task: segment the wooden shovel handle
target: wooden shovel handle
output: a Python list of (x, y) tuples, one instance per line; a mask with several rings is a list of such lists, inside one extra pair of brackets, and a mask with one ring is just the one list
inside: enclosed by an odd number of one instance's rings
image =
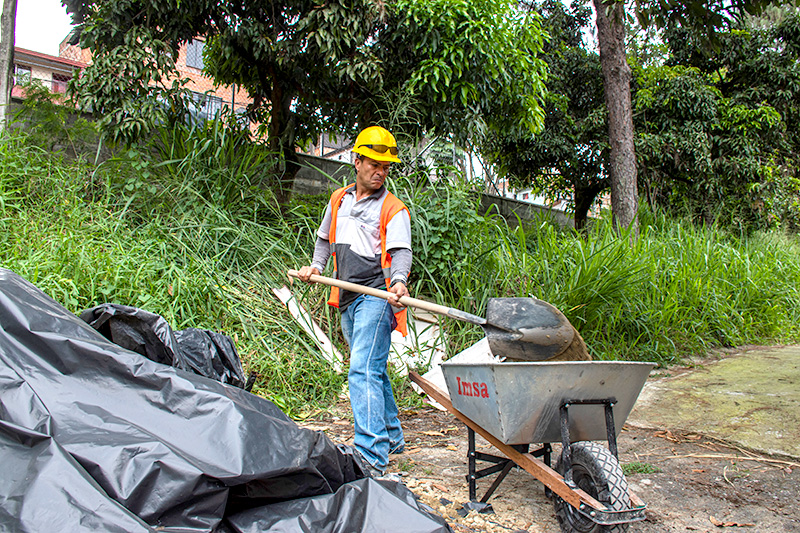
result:
[[(434, 303), (418, 299), (412, 297), (404, 296), (399, 299), (399, 302), (406, 307), (413, 307), (479, 325), (482, 325), (486, 323), (485, 319), (462, 311)], [(387, 291), (319, 275), (311, 274), (310, 281), (324, 284), (330, 286), (334, 286), (352, 292), (369, 295), (388, 300), (389, 294)], [(299, 278), (299, 271), (291, 269), (286, 272), (290, 277)]]

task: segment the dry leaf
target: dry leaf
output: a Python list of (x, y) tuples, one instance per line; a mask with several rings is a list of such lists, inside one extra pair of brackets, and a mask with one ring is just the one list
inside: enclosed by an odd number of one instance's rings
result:
[(306, 429), (313, 431), (327, 431), (330, 429), (329, 428), (312, 424), (305, 424), (299, 423), (298, 425)]
[(446, 447), (448, 450), (457, 451), (458, 451), (458, 448), (455, 446), (451, 444)]
[(449, 489), (441, 485), (434, 483), (433, 482), (432, 486), (440, 491), (445, 492), (449, 492)]
[(421, 433), (428, 436), (443, 436), (445, 435), (441, 432), (433, 431), (422, 431)]
[(702, 473), (706, 471), (703, 469), (692, 469), (692, 472), (697, 473)]

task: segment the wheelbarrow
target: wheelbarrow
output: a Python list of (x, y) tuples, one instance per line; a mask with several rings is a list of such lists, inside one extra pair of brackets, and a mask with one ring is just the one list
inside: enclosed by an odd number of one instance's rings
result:
[[(547, 495), (552, 498), (559, 524), (564, 533), (620, 533), (628, 530), (628, 524), (645, 519), (646, 504), (630, 491), (619, 461), (616, 440), (654, 364), (648, 363), (592, 361), (558, 362), (445, 363), (441, 365), (449, 395), (416, 373), (408, 375), (432, 398), (468, 426), (468, 475), (470, 508), (481, 510), (515, 464), (527, 471), (544, 484)], [(476, 452), (475, 433), (483, 437), (506, 457)], [(482, 498), (477, 501), (477, 479), (498, 474)], [(551, 467), (552, 443), (561, 443), (561, 448), (555, 466)], [(478, 470), (478, 461), (488, 462), (492, 465)], [(539, 448), (531, 450), (532, 443), (542, 444)], [(595, 441), (606, 441), (606, 447)]]

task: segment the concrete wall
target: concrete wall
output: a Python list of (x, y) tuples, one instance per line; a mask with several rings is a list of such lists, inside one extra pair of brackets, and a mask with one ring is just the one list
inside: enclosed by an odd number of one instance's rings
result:
[[(352, 182), (354, 177), (353, 165), (337, 161), (304, 154), (298, 154), (302, 167), (296, 176), (293, 192), (297, 194), (324, 194), (344, 184)], [(498, 214), (508, 221), (511, 226), (516, 226), (518, 217), (524, 221), (543, 220), (549, 220), (563, 227), (574, 227), (574, 220), (572, 216), (561, 211), (509, 198), (481, 193), (481, 211), (486, 214)]]
[(296, 175), (293, 192), (297, 194), (321, 194), (326, 193), (354, 180), (354, 168), (352, 164), (305, 154), (297, 153), (302, 168)]
[(487, 194), (481, 194), (481, 205), (482, 211), (486, 214), (498, 214), (504, 218), (511, 226), (516, 226), (517, 222), (517, 217), (525, 221), (544, 220), (549, 220), (563, 227), (574, 227), (574, 218), (569, 214), (562, 211), (509, 198)]

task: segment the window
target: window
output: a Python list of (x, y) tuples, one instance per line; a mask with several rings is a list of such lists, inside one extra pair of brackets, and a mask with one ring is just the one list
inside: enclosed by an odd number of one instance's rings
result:
[(216, 114), (220, 112), (222, 107), (222, 98), (201, 93), (193, 92), (192, 94), (192, 98), (197, 105), (197, 117), (202, 120), (210, 120), (214, 118)]
[(70, 76), (62, 75), (54, 73), (53, 75), (52, 88), (52, 92), (57, 93), (65, 93), (67, 89), (67, 85), (71, 78)]
[(15, 85), (20, 85), (30, 83), (31, 79), (31, 68), (29, 67), (19, 65), (15, 65), (14, 82)]
[(187, 45), (186, 54), (186, 65), (193, 68), (202, 69), (203, 67), (203, 57), (204, 41), (193, 40)]
[(247, 114), (247, 108), (239, 108), (235, 110), (235, 114), (238, 124), (245, 127), (250, 127), (251, 121)]

